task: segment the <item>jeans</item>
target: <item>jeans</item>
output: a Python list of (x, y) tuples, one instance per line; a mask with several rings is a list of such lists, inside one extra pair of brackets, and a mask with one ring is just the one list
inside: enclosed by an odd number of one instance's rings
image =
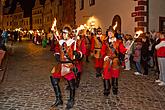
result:
[(165, 82), (165, 57), (158, 57), (158, 64), (160, 72), (159, 77), (160, 80), (164, 82)]
[(135, 62), (136, 71), (140, 73), (141, 73), (141, 66), (140, 62)]

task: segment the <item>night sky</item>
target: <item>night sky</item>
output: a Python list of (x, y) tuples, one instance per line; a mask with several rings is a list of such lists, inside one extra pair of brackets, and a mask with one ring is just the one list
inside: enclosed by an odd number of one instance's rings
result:
[[(7, 5), (4, 7), (9, 7), (10, 9), (9, 13), (13, 13), (16, 7), (16, 3), (19, 2), (20, 2), (21, 6), (24, 11), (24, 15), (25, 13), (24, 17), (27, 17), (31, 15), (31, 11), (34, 6), (35, 2), (35, 0), (6, 0), (5, 4)], [(40, 4), (44, 4), (45, 2), (45, 0), (40, 0)]]

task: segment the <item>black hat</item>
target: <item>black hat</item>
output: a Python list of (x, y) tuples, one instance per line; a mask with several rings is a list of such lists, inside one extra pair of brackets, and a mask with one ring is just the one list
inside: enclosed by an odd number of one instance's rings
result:
[(102, 32), (102, 30), (99, 26), (97, 29), (97, 32)]
[(114, 32), (114, 30), (112, 26), (108, 26), (110, 27), (106, 30), (109, 32)]

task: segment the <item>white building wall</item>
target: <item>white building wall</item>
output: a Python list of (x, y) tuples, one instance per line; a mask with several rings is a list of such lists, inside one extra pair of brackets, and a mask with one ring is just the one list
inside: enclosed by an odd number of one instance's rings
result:
[(98, 19), (98, 23), (96, 23), (96, 26), (100, 26), (103, 30), (104, 34), (106, 30), (110, 25), (112, 25), (113, 16), (118, 15), (121, 17), (121, 29), (122, 33), (134, 34), (134, 28), (136, 24), (133, 17), (131, 17), (131, 13), (134, 12), (135, 5), (136, 2), (132, 0), (99, 0), (95, 0), (95, 5), (94, 5), (90, 7), (89, 4), (89, 0), (84, 0), (84, 9), (82, 10), (80, 10), (80, 6), (79, 1), (81, 0), (76, 0), (76, 25), (78, 25), (86, 23), (89, 18), (89, 17), (93, 16)]
[(149, 31), (153, 30), (158, 31), (159, 31), (159, 17), (165, 17), (165, 0), (149, 0)]

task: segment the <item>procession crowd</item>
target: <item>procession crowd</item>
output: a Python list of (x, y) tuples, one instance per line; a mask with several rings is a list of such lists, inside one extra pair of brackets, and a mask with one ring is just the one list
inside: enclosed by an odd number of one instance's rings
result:
[(114, 28), (110, 26), (107, 30), (105, 34), (102, 33), (102, 29), (100, 27), (91, 31), (87, 29), (76, 30), (72, 30), (68, 27), (66, 27), (57, 34), (56, 30), (52, 30), (48, 33), (42, 32), (37, 32), (37, 31), (32, 34), (19, 34), (19, 32), (15, 32), (1, 31), (1, 46), (0, 44), (1, 49), (6, 50), (5, 47), (7, 41), (10, 37), (17, 43), (17, 39), (21, 40), (23, 36), (28, 36), (32, 40), (34, 44), (38, 45), (42, 45), (43, 48), (50, 45), (50, 51), (53, 51), (56, 62), (54, 66), (51, 71), (52, 75), (50, 77), (50, 81), (53, 87), (55, 94), (56, 98), (55, 99), (55, 103), (51, 106), (54, 107), (64, 104), (63, 103), (60, 86), (59, 85), (60, 80), (63, 76), (67, 80), (68, 84), (67, 88), (70, 92), (69, 99), (66, 108), (68, 109), (72, 108), (74, 104), (76, 88), (78, 88), (81, 80), (81, 76), (83, 72), (83, 66), (84, 62), (88, 63), (93, 61), (90, 59), (91, 55), (94, 59), (94, 67), (96, 72), (96, 78), (102, 77), (103, 81), (103, 95), (107, 97), (110, 93), (111, 88), (114, 95), (118, 95), (118, 77), (119, 79), (121, 69), (127, 71), (131, 70), (133, 66), (135, 67), (134, 72), (135, 75), (139, 75), (146, 76), (150, 74), (149, 69), (153, 69), (158, 77), (158, 79), (155, 79), (159, 86), (165, 86), (165, 37), (163, 33), (159, 32), (153, 32), (141, 33), (140, 36), (132, 36), (128, 34), (123, 34), (118, 30), (112, 29)]
[(126, 34), (125, 35), (113, 29), (113, 27), (109, 27), (104, 35), (101, 28), (97, 28), (92, 32), (88, 30), (84, 29), (80, 30), (77, 32), (68, 28), (62, 29), (58, 36), (55, 31), (51, 31), (43, 38), (47, 39), (47, 42), (50, 46), (50, 50), (54, 52), (54, 55), (57, 63), (53, 68), (51, 72), (52, 74), (50, 77), (52, 86), (53, 86), (56, 98), (55, 103), (52, 105), (53, 107), (64, 104), (63, 103), (61, 92), (59, 84), (61, 77), (63, 77), (67, 80), (68, 84), (67, 90), (71, 91), (70, 92), (70, 96), (67, 105), (67, 109), (72, 108), (74, 104), (75, 92), (75, 88), (78, 88), (81, 78), (83, 71), (83, 62), (92, 62), (93, 60), (89, 59), (91, 55), (94, 59), (94, 63), (94, 67), (96, 71), (96, 77), (102, 77), (103, 81), (103, 94), (107, 97), (110, 93), (111, 87), (114, 95), (118, 95), (118, 79), (120, 75), (120, 72), (122, 68), (126, 71), (131, 70), (133, 65), (135, 67), (134, 72), (135, 75), (139, 75), (146, 76), (150, 74), (149, 69), (153, 69), (158, 77), (159, 78), (154, 80), (161, 86), (165, 86), (165, 69), (164, 71), (165, 63), (165, 38), (163, 33), (159, 32), (151, 32), (143, 33), (138, 37), (136, 37)]

